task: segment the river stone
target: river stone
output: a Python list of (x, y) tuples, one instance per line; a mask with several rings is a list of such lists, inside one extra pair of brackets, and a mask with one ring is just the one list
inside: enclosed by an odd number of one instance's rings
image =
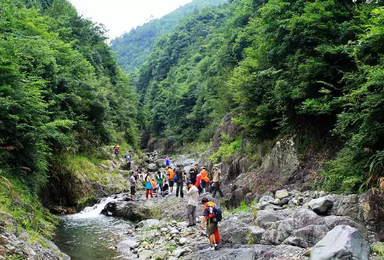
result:
[(137, 248), (140, 244), (138, 240), (134, 238), (129, 238), (117, 244), (116, 248), (118, 252), (125, 253), (127, 253), (131, 251), (131, 249)]
[(185, 238), (180, 238), (178, 242), (178, 244), (182, 246), (186, 244), (187, 243), (187, 239)]
[(138, 223), (138, 226), (142, 228), (145, 228), (156, 227), (160, 225), (160, 220), (154, 219), (147, 219), (149, 220), (144, 220)]
[(144, 250), (140, 252), (139, 253), (139, 258), (137, 259), (141, 260), (145, 260), (150, 259), (153, 253), (152, 251), (148, 250)]
[(170, 234), (173, 235), (175, 235), (179, 233), (179, 230), (175, 228), (173, 228), (170, 230)]
[(333, 206), (334, 203), (332, 202), (334, 201), (333, 197), (329, 196), (325, 196), (320, 198), (311, 200), (308, 204), (309, 208), (310, 208), (316, 213), (320, 215), (324, 215), (328, 213)]
[(289, 196), (289, 192), (285, 189), (281, 189), (283, 190), (277, 190), (275, 193), (275, 198), (280, 199), (284, 198)]
[(368, 260), (370, 251), (370, 247), (368, 242), (364, 239), (361, 233), (355, 228), (345, 225), (341, 225), (336, 227), (327, 233), (325, 237), (314, 246), (311, 252), (311, 260), (343, 259), (360, 260)]

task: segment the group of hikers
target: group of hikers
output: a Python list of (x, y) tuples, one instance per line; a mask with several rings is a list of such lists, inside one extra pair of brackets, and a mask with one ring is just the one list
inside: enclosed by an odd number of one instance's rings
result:
[[(174, 187), (176, 187), (176, 197), (184, 198), (184, 183), (189, 183), (196, 187), (198, 195), (202, 194), (206, 194), (208, 188), (212, 192), (212, 196), (215, 197), (217, 192), (218, 192), (222, 198), (224, 195), (220, 187), (220, 178), (221, 172), (218, 165), (214, 165), (212, 171), (212, 180), (209, 177), (205, 166), (201, 167), (201, 171), (198, 170), (198, 164), (189, 170), (189, 175), (186, 174), (182, 165), (176, 165), (173, 167), (170, 165), (165, 167), (165, 172), (158, 171), (153, 175), (149, 172), (146, 173), (144, 178), (145, 182), (146, 198), (153, 197), (158, 195), (165, 196), (174, 192)], [(138, 180), (138, 174), (142, 172), (142, 167), (139, 167), (137, 171), (131, 171), (130, 181), (131, 187), (135, 187)], [(131, 190), (131, 199), (134, 199), (135, 189)]]
[[(185, 182), (187, 202), (189, 227), (196, 226), (196, 211), (199, 201), (199, 196), (202, 194), (206, 194), (209, 187), (213, 197), (214, 197), (218, 191), (222, 198), (224, 195), (220, 187), (220, 178), (221, 172), (218, 165), (214, 165), (212, 170), (211, 179), (210, 179), (205, 166), (201, 167), (200, 172), (198, 164), (195, 164), (193, 168), (191, 168), (188, 175), (186, 174), (182, 165), (177, 165), (171, 162), (170, 158), (167, 156), (165, 159), (165, 172), (157, 171), (153, 176), (148, 171), (145, 175), (144, 180), (145, 182), (146, 198), (157, 196), (165, 196), (174, 192), (174, 188), (176, 185), (176, 197), (184, 198), (184, 184)], [(209, 250), (215, 250), (220, 239), (217, 223), (217, 213), (221, 213), (213, 202), (204, 197), (201, 202), (204, 204), (203, 215), (203, 220), (201, 224), (202, 231), (206, 226), (206, 233), (209, 238), (210, 244)], [(143, 170), (140, 166), (137, 171), (132, 171), (129, 179), (131, 186), (130, 200), (135, 200), (136, 186), (139, 181), (138, 174)]]

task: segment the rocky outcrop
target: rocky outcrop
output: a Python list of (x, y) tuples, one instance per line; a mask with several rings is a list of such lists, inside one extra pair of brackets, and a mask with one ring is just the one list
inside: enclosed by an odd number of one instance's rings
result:
[(121, 201), (117, 202), (112, 202), (108, 203), (102, 211), (101, 214), (103, 214), (107, 216), (113, 216), (125, 218), (131, 221), (139, 221), (152, 218), (151, 217), (151, 215), (150, 208), (145, 206), (145, 205), (138, 203), (134, 201)]
[(349, 226), (341, 225), (342, 226), (337, 226), (326, 234), (321, 241), (318, 242), (313, 248), (311, 252), (311, 260), (320, 260), (337, 259), (368, 260), (370, 251), (370, 248), (368, 243), (357, 229)]
[(52, 242), (42, 237), (39, 237), (40, 241), (43, 241), (45, 245), (44, 248), (41, 243), (36, 242), (36, 237), (33, 242), (30, 234), (24, 230), (19, 228), (16, 231), (16, 224), (14, 221), (12, 216), (6, 213), (0, 212), (0, 259), (25, 259), (36, 260), (40, 259), (49, 260), (70, 260), (70, 257), (61, 252), (59, 248)]

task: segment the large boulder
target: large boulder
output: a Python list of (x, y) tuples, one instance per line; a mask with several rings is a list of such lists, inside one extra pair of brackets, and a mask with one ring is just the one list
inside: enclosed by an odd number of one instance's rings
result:
[(253, 244), (260, 243), (261, 237), (265, 230), (261, 228), (248, 223), (243, 222), (238, 216), (234, 215), (226, 219), (220, 223), (220, 233), (221, 239), (224, 244), (228, 243), (234, 245)]
[(108, 203), (105, 207), (100, 213), (108, 216), (113, 216), (122, 217), (132, 221), (139, 221), (151, 218), (150, 209), (144, 205), (138, 203), (133, 201), (118, 201), (116, 202), (112, 202)]
[(320, 198), (311, 200), (308, 204), (309, 208), (310, 208), (316, 213), (320, 215), (326, 215), (330, 211), (333, 206), (334, 202), (334, 198), (330, 196), (326, 196)]
[(327, 227), (320, 225), (309, 225), (302, 228), (293, 231), (292, 235), (286, 239), (283, 243), (285, 244), (289, 244), (294, 246), (298, 246), (303, 248), (312, 247), (318, 242), (326, 235), (328, 231)]
[(147, 170), (150, 172), (156, 172), (158, 169), (157, 165), (154, 163), (150, 163), (149, 165), (148, 163)]
[(355, 228), (345, 225), (341, 225), (336, 227), (327, 233), (325, 237), (314, 246), (311, 252), (311, 260), (321, 260), (340, 259), (363, 260), (368, 260), (370, 251), (369, 243), (365, 240), (360, 231)]
[(165, 160), (163, 159), (157, 159), (156, 162), (155, 161), (157, 167), (160, 168), (165, 167)]

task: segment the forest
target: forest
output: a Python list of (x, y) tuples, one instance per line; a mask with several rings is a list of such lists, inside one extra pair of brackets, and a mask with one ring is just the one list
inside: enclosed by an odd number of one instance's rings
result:
[[(169, 34), (159, 38), (148, 59), (133, 77), (133, 82), (140, 97), (140, 120), (153, 137), (174, 137), (181, 144), (191, 142), (208, 142), (220, 125), (225, 114), (231, 113), (232, 121), (244, 128), (243, 136), (255, 141), (276, 140), (286, 135), (296, 136), (303, 151), (302, 157), (312, 156), (304, 151), (329, 153), (321, 179), (322, 188), (340, 191), (356, 191), (375, 186), (383, 171), (384, 153), (383, 49), (382, 42), (384, 34), (382, 0), (375, 3), (365, 3), (337, 0), (292, 1), (286, 0), (235, 0), (223, 6), (207, 9), (185, 19)], [(241, 147), (238, 143), (242, 138), (227, 140), (228, 152), (233, 153)]]
[[(65, 163), (72, 161), (78, 155), (100, 158), (100, 147), (115, 142), (128, 143), (133, 147), (138, 144), (138, 133), (136, 123), (138, 100), (133, 88), (129, 83), (129, 79), (117, 64), (113, 53), (105, 42), (105, 30), (100, 26), (79, 16), (75, 8), (67, 0), (43, 0), (39, 1), (19, 0), (0, 0), (0, 180), (0, 211), (12, 212), (18, 221), (38, 230), (40, 220), (49, 217), (39, 203), (38, 195), (46, 186), (50, 177), (55, 176), (57, 169), (63, 169)], [(32, 224), (24, 217), (31, 214)], [(39, 231), (49, 233), (49, 227)]]
[(111, 43), (112, 50), (118, 54), (118, 64), (122, 67), (124, 71), (132, 73), (137, 69), (147, 60), (149, 55), (152, 51), (155, 43), (159, 37), (171, 32), (177, 25), (180, 21), (189, 16), (198, 13), (201, 9), (218, 5), (228, 2), (228, 0), (195, 0), (185, 5), (181, 6), (176, 10), (158, 19), (155, 19), (138, 27), (123, 35), (112, 40)]

